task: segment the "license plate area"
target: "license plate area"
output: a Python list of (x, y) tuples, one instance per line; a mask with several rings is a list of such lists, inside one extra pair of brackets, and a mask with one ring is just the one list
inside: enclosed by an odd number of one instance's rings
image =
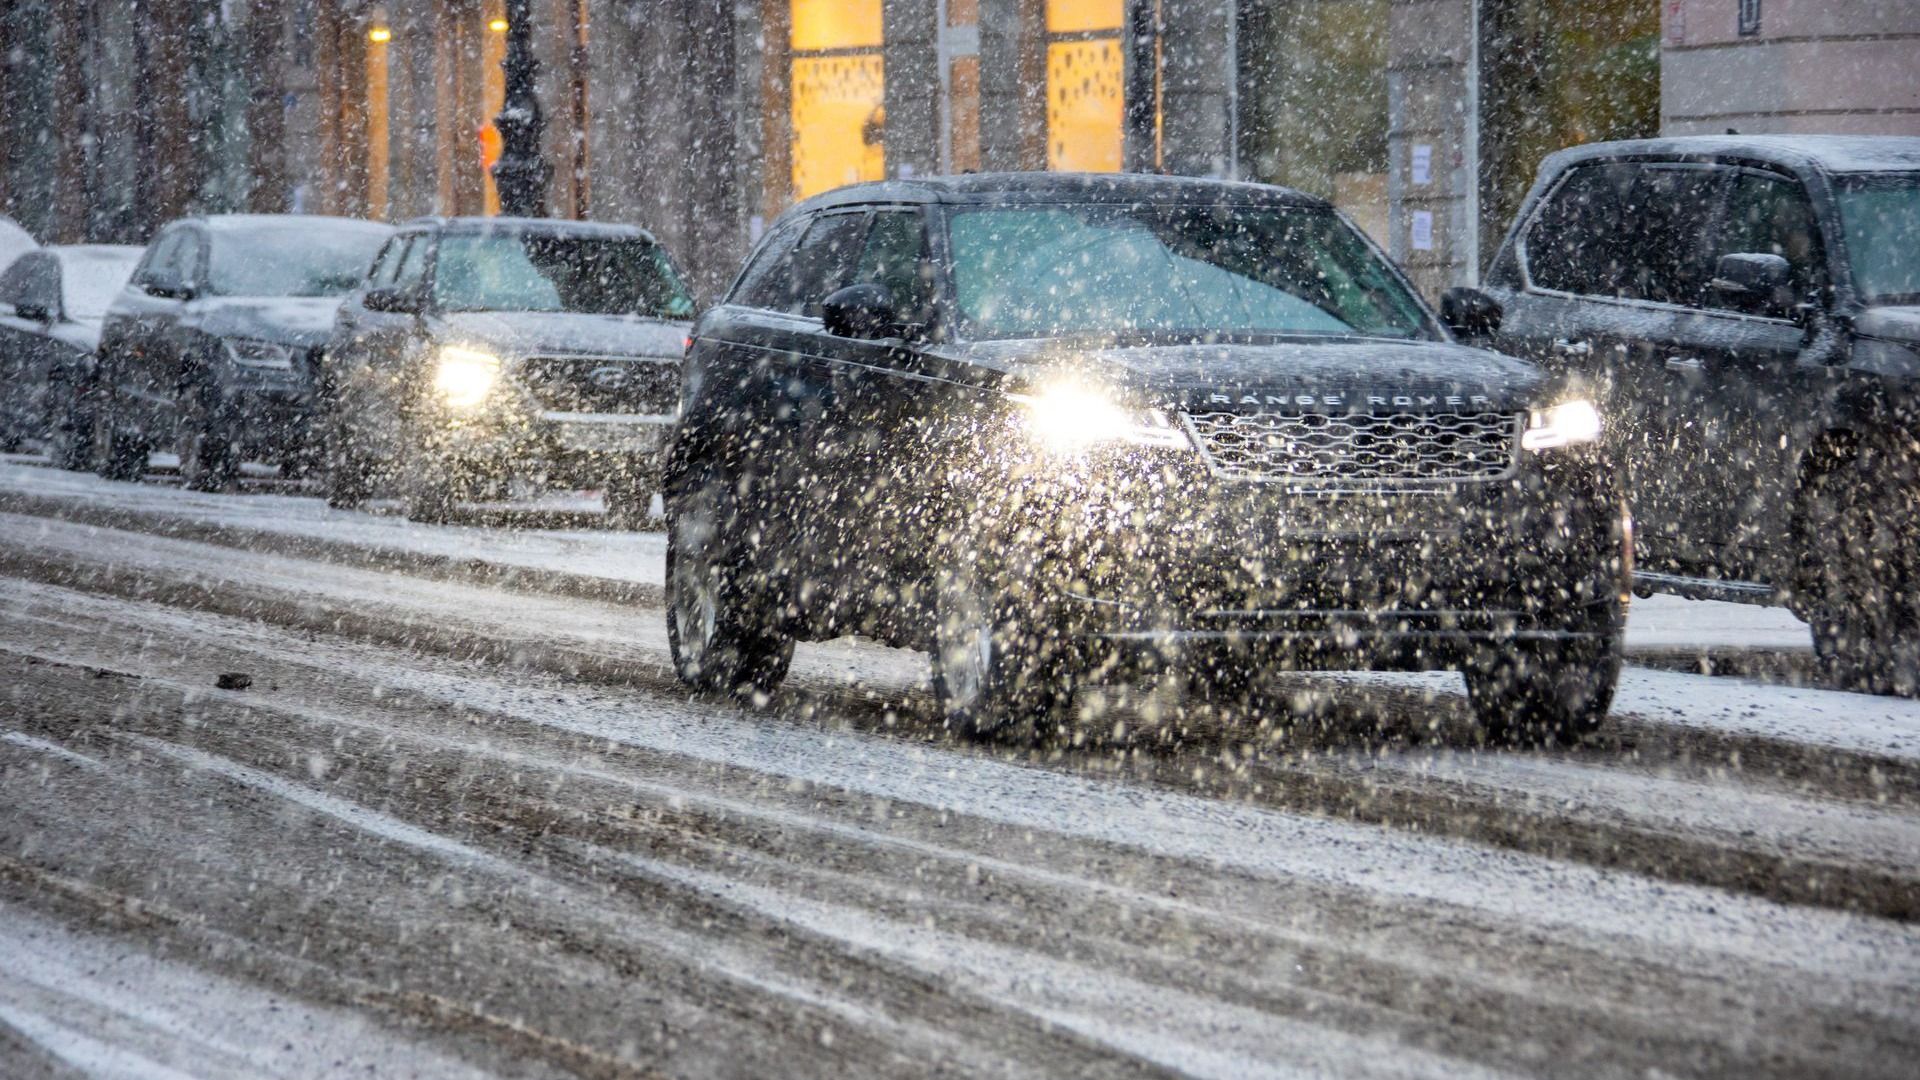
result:
[(657, 451), (664, 442), (666, 425), (648, 423), (558, 422), (553, 429), (553, 440), (564, 450), (583, 453), (640, 453)]
[(1431, 495), (1345, 493), (1325, 496), (1304, 495), (1282, 501), (1262, 515), (1262, 533), (1269, 546), (1304, 540), (1397, 540), (1458, 535), (1461, 525), (1459, 510), (1450, 499)]

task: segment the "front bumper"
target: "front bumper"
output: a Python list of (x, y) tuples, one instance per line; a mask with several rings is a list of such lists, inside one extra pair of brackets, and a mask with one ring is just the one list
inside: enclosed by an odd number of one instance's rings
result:
[(601, 484), (610, 475), (654, 474), (675, 422), (673, 415), (639, 415), (513, 411), (497, 409), (474, 415), (444, 413), (438, 424), (441, 453), (482, 471), (521, 475), (539, 473), (550, 482), (585, 486)]
[(1630, 528), (1622, 499), (1597, 455), (1584, 450), (1532, 455), (1501, 480), (1404, 489), (1338, 492), (1227, 482), (1173, 459), (1150, 471), (1123, 470), (1148, 479), (1113, 480), (1094, 471), (1070, 477), (1024, 478), (1016, 536), (1072, 634), (1093, 648), (1163, 655), (1229, 651), (1281, 655), (1301, 666), (1443, 667), (1456, 665), (1479, 650), (1527, 641), (1599, 640), (1617, 634), (1630, 572)]

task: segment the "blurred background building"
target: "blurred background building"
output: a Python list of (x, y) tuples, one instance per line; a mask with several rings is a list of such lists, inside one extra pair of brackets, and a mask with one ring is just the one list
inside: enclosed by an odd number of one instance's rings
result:
[[(1428, 292), (1475, 277), (1547, 151), (1586, 140), (1728, 130), (1920, 133), (1920, 4), (1899, 0), (529, 0), (550, 214), (638, 221), (660, 233), (709, 291), (720, 287), (752, 237), (793, 201), (853, 180), (979, 169), (1085, 169), (1205, 174), (1289, 184), (1333, 199), (1405, 263)], [(160, 222), (189, 210), (294, 210), (384, 217), (498, 212), (490, 166), (498, 159), (507, 20), (500, 0), (0, 0), (0, 208), (47, 240), (141, 240)]]

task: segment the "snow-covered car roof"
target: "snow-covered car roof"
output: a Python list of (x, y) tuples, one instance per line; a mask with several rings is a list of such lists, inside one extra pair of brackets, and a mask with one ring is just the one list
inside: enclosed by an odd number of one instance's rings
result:
[(20, 255), (39, 246), (33, 237), (9, 217), (0, 214), (0, 270), (3, 270)]
[(1689, 136), (1593, 143), (1565, 149), (1548, 156), (1540, 166), (1544, 175), (1577, 161), (1641, 155), (1716, 158), (1739, 157), (1801, 169), (1810, 168), (1834, 173), (1894, 171), (1920, 169), (1920, 137), (1812, 135), (1722, 135), (1714, 136)]
[(242, 231), (296, 227), (311, 227), (317, 231), (352, 231), (389, 233), (393, 227), (384, 223), (364, 219), (321, 215), (293, 214), (224, 214), (203, 216), (195, 219), (204, 223), (208, 229), (215, 232)]
[(401, 223), (400, 227), (431, 225), (450, 231), (535, 232), (558, 236), (596, 237), (611, 239), (640, 239), (654, 243), (659, 242), (650, 231), (638, 225), (622, 223), (583, 221), (571, 219), (537, 218), (502, 216), (465, 216), (459, 217), (423, 216)]
[(82, 245), (55, 245), (47, 248), (60, 262), (63, 294), (68, 314), (75, 317), (97, 317), (104, 314), (112, 300), (125, 285), (145, 249), (135, 245), (86, 244)]
[(1332, 205), (1321, 199), (1290, 188), (1220, 179), (1139, 174), (1051, 172), (997, 172), (895, 179), (850, 185), (817, 195), (799, 205), (808, 208), (886, 201), (921, 202), (1092, 202), (1184, 204), (1229, 202), (1238, 205), (1256, 204), (1326, 208)]

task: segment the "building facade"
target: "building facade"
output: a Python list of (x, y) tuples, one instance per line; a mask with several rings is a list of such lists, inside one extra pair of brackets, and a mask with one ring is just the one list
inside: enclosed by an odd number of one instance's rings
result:
[[(1477, 277), (1546, 152), (1586, 140), (1722, 130), (1914, 131), (1920, 112), (1920, 4), (1884, 0), (529, 0), (550, 214), (641, 222), (668, 243), (708, 295), (722, 287), (750, 241), (793, 201), (850, 181), (951, 171), (1021, 169), (1164, 171), (1289, 184), (1334, 200), (1402, 262), (1428, 293)], [(0, 0), (0, 207), (48, 239), (136, 240), (186, 210), (293, 210), (383, 217), (493, 213), (507, 23), (501, 0)]]

